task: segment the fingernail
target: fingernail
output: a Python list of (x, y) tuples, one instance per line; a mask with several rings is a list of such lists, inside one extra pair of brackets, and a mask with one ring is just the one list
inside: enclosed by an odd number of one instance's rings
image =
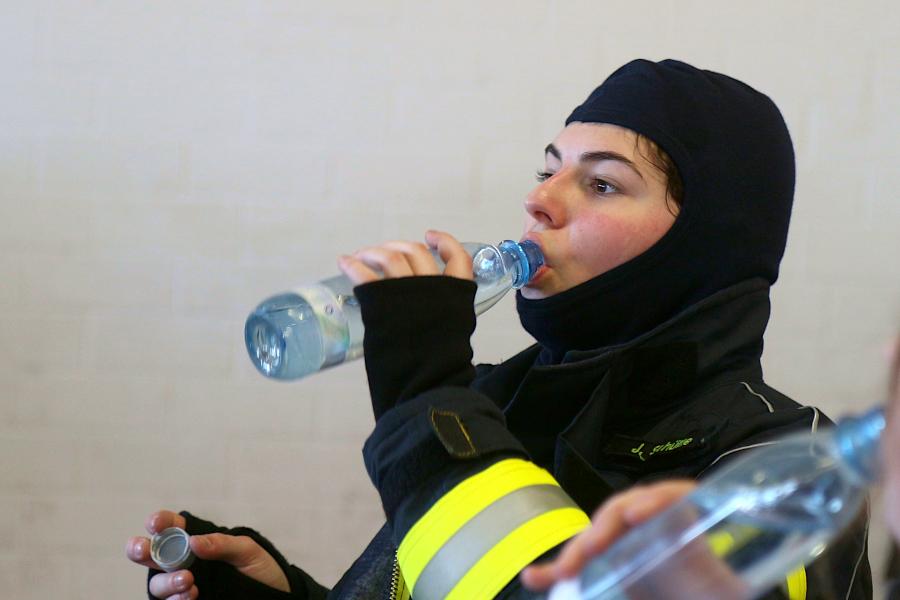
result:
[(143, 540), (135, 540), (131, 545), (130, 549), (130, 553), (133, 558), (139, 559), (142, 554)]
[(185, 585), (185, 576), (182, 574), (176, 574), (173, 578), (173, 582), (174, 586), (178, 589), (182, 589)]

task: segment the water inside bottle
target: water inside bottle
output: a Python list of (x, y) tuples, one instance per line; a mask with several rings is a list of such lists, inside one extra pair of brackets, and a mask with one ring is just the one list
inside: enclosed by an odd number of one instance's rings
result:
[(320, 329), (312, 306), (300, 296), (294, 293), (285, 293), (270, 299), (258, 308), (249, 318), (245, 328), (245, 340), (255, 366), (266, 376), (279, 378), (296, 378), (319, 370), (324, 362), (325, 356)]
[(709, 510), (727, 503), (734, 505), (732, 518), (765, 529), (809, 532), (832, 527), (836, 517), (845, 507), (845, 498), (854, 496), (848, 489), (852, 485), (838, 470), (835, 465), (817, 472), (815, 477), (798, 477), (766, 485), (709, 486), (695, 496), (695, 502)]
[(664, 518), (649, 522), (640, 532), (634, 531), (608, 553), (585, 569), (582, 598), (607, 600), (625, 598), (632, 600), (649, 599), (666, 590), (666, 597), (736, 599), (748, 597), (748, 590), (757, 590), (772, 586), (784, 569), (808, 563), (824, 551), (827, 543), (841, 523), (844, 511), (854, 511), (858, 506), (849, 500), (856, 497), (847, 478), (842, 476), (839, 465), (822, 455), (816, 468), (792, 478), (770, 482), (762, 469), (748, 478), (753, 484), (737, 484), (727, 481), (709, 483), (673, 509)]
[[(629, 562), (621, 562), (615, 557), (606, 557), (589, 566), (584, 572), (580, 598), (588, 600), (656, 600), (660, 597), (697, 600), (740, 600), (752, 597), (752, 590), (773, 586), (773, 572), (781, 573), (792, 564), (783, 564), (783, 559), (794, 559), (793, 565), (799, 566), (806, 562), (797, 556), (819, 555), (824, 549), (828, 530), (805, 531), (769, 527), (771, 523), (756, 521), (751, 514), (733, 513), (724, 519), (715, 511), (708, 511), (701, 506), (684, 503), (664, 527), (653, 532), (654, 536), (645, 538)], [(707, 526), (708, 521), (716, 522), (715, 526)], [(680, 535), (670, 535), (680, 529)]]
[[(666, 564), (665, 571), (689, 569), (693, 597), (730, 598), (747, 598), (750, 591), (776, 585), (779, 575), (787, 570), (799, 567), (815, 558), (824, 551), (833, 528), (822, 522), (828, 519), (820, 519), (810, 515), (801, 516), (801, 511), (788, 508), (779, 515), (766, 515), (758, 511), (737, 511), (714, 526), (693, 542), (689, 543), (676, 559), (677, 564)], [(701, 521), (709, 514), (702, 507), (697, 507)], [(818, 522), (820, 526), (813, 526), (812, 521)], [(807, 524), (797, 526), (804, 519)]]

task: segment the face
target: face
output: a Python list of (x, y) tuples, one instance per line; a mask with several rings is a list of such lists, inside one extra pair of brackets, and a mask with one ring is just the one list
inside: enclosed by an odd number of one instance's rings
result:
[(888, 523), (896, 539), (900, 542), (900, 339), (895, 346), (895, 356), (894, 361), (891, 405), (888, 410), (887, 428), (884, 437), (882, 452), (884, 462), (885, 474), (884, 488), (885, 492), (884, 504)]
[(664, 174), (640, 154), (635, 132), (614, 125), (573, 122), (563, 130), (547, 148), (544, 168), (538, 175), (539, 184), (528, 196), (525, 203), (526, 217), (524, 239), (529, 239), (540, 245), (547, 263), (521, 292), (527, 299), (541, 299), (572, 288), (635, 258), (656, 243), (675, 222), (674, 203), (667, 203)]

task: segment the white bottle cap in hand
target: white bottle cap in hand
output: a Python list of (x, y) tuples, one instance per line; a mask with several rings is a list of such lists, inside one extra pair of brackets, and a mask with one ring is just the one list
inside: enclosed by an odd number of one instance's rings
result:
[(193, 563), (194, 555), (191, 550), (189, 542), (190, 537), (185, 530), (175, 527), (170, 527), (154, 535), (151, 540), (150, 549), (151, 558), (164, 570), (169, 572), (187, 568)]

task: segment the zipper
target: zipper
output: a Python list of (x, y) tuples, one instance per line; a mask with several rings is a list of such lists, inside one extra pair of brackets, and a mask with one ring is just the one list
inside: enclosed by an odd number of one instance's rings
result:
[(406, 585), (399, 567), (399, 563), (395, 552), (390, 582), (390, 587), (388, 600), (410, 600), (411, 598), (409, 591)]

